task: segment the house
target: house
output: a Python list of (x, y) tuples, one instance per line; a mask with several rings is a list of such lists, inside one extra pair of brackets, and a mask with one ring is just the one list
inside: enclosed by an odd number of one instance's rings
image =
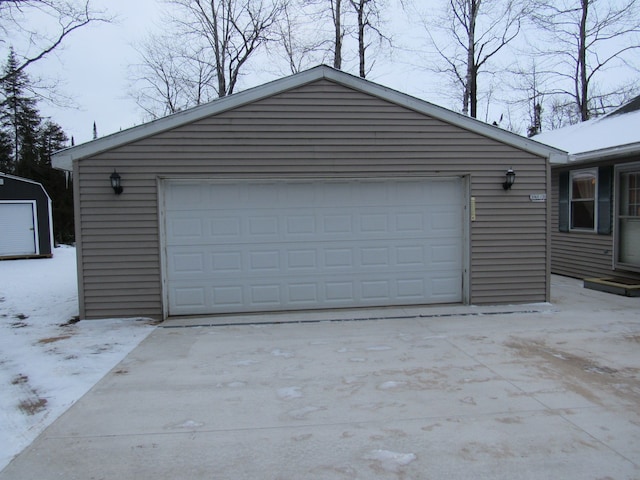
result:
[[(549, 158), (564, 157), (561, 151), (325, 66), (318, 67), (145, 124), (58, 152), (53, 158), (54, 167), (73, 172), (81, 318), (143, 316), (161, 319), (175, 316), (396, 305), (528, 303), (549, 301), (549, 266), (550, 218), (545, 200), (549, 181)], [(509, 189), (503, 186), (515, 172), (515, 184)]]
[(41, 184), (28, 179), (0, 173), (0, 259), (6, 259), (36, 257), (51, 257), (53, 252), (52, 207), (51, 200), (44, 188)]
[(640, 96), (627, 104), (603, 117), (538, 135), (534, 139), (570, 152), (566, 161), (557, 157), (552, 160), (552, 273), (585, 279), (585, 286), (633, 296), (640, 295), (640, 193)]

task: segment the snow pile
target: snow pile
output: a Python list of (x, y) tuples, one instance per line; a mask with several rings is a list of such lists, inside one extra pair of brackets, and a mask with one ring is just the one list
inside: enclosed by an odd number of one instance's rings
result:
[(70, 247), (56, 248), (52, 259), (43, 259), (0, 261), (0, 470), (4, 468), (12, 458), (27, 446), (50, 424), (74, 403), (119, 362), (154, 329), (148, 321), (120, 320), (78, 321), (75, 249)]

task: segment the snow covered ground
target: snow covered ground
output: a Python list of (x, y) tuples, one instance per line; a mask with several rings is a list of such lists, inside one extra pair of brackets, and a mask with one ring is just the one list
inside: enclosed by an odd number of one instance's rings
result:
[(0, 471), (8, 464), (12, 458), (27, 446), (49, 425), (90, 389), (100, 379), (119, 362), (153, 330), (150, 322), (143, 319), (115, 319), (76, 322), (78, 316), (75, 247), (60, 247), (55, 250), (53, 258), (24, 260), (0, 261)]

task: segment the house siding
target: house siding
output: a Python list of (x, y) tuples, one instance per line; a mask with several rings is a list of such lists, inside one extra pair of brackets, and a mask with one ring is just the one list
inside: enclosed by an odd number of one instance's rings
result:
[[(627, 161), (612, 161), (582, 163), (578, 165), (557, 167), (552, 168), (552, 178), (551, 193), (552, 197), (551, 214), (552, 223), (551, 228), (551, 269), (552, 273), (576, 278), (615, 277), (628, 280), (639, 281), (640, 277), (639, 273), (613, 268), (614, 242), (614, 234), (602, 234), (587, 232), (560, 232), (559, 227), (559, 174), (570, 170), (619, 165)], [(637, 157), (627, 160), (629, 162), (638, 161)], [(617, 199), (613, 199), (614, 209)]]
[[(161, 318), (163, 314), (158, 178), (244, 178), (329, 177), (465, 176), (469, 179), (470, 195), (476, 199), (476, 221), (470, 223), (470, 302), (476, 304), (534, 302), (548, 301), (547, 268), (548, 221), (545, 203), (531, 203), (529, 194), (546, 193), (548, 168), (546, 159), (339, 84), (323, 79), (111, 150), (74, 163), (78, 189), (79, 216), (77, 238), (81, 239), (81, 281), (84, 294), (80, 314), (85, 318), (136, 316)], [(115, 196), (109, 185), (109, 176), (115, 168), (122, 177), (123, 195)], [(501, 185), (510, 166), (517, 172), (516, 185), (505, 193)]]

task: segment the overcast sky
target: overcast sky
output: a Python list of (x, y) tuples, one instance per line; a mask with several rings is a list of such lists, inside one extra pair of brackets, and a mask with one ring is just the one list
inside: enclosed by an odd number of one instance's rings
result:
[(40, 108), (43, 115), (52, 117), (53, 121), (61, 125), (67, 134), (74, 137), (76, 144), (91, 140), (95, 120), (100, 137), (141, 123), (141, 113), (129, 95), (128, 66), (138, 61), (133, 47), (153, 25), (160, 15), (159, 0), (93, 0), (97, 8), (104, 9), (117, 18), (113, 23), (97, 23), (81, 28), (68, 37), (63, 49), (32, 70), (45, 75), (55, 75), (62, 80), (61, 90), (75, 99), (79, 109), (59, 108), (41, 103)]

